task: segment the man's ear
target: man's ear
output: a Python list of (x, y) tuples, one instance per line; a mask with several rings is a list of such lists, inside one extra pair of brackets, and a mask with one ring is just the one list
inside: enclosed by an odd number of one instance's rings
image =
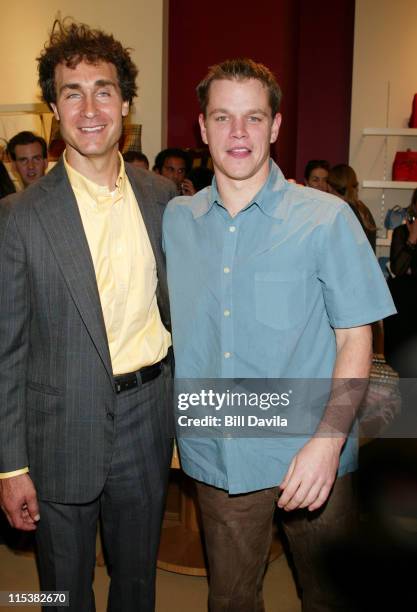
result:
[(123, 101), (122, 104), (122, 116), (125, 117), (128, 115), (130, 106), (129, 101)]
[(57, 107), (55, 103), (50, 103), (50, 105), (52, 109), (56, 120), (59, 121), (60, 121), (60, 119)]
[(202, 139), (205, 144), (208, 144), (207, 137), (207, 131), (205, 121), (205, 117), (201, 112), (198, 119), (199, 120), (200, 130)]
[(282, 115), (278, 112), (273, 119), (272, 125), (271, 127), (271, 131), (270, 144), (274, 143), (277, 139), (282, 119)]

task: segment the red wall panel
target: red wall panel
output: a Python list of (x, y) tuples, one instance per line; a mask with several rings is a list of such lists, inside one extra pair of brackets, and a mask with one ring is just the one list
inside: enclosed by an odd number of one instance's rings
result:
[(252, 2), (233, 0), (211, 0), (205, 3), (188, 0), (171, 0), (169, 10), (168, 120), (168, 146), (192, 147), (201, 144), (197, 120), (199, 110), (195, 92), (196, 85), (205, 75), (210, 65), (231, 57), (248, 57), (266, 64), (276, 75), (284, 94), (282, 106), (283, 121), (278, 141), (272, 148), (272, 154), (287, 176), (301, 175), (305, 161), (311, 157), (322, 156), (334, 163), (347, 160), (349, 136), (354, 0), (323, 0), (319, 3), (308, 0), (259, 0)]
[(309, 159), (328, 159), (332, 165), (339, 163), (348, 163), (350, 126), (351, 96), (355, 4), (353, 0), (321, 0), (320, 3), (302, 0), (300, 10), (297, 130), (297, 159), (296, 174), (298, 178), (302, 178), (305, 165)]
[(210, 65), (234, 57), (248, 57), (266, 64), (276, 75), (284, 93), (283, 110), (284, 119), (278, 144), (273, 147), (273, 156), (279, 158), (281, 166), (286, 170), (294, 167), (297, 99), (298, 0), (259, 0), (252, 2), (233, 0), (213, 0), (203, 3), (188, 0), (171, 0), (169, 15), (168, 121), (168, 146), (195, 146), (200, 143), (197, 120), (199, 109), (194, 88), (205, 75)]

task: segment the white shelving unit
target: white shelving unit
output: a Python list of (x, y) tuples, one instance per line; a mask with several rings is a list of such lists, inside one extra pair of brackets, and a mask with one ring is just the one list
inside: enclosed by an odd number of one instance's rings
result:
[(370, 180), (364, 180), (361, 185), (365, 188), (393, 189), (413, 189), (417, 188), (417, 182), (409, 181), (392, 181)]
[[(378, 128), (370, 127), (362, 129), (362, 136), (381, 136), (386, 138), (392, 136), (409, 137), (413, 137), (417, 138), (417, 128), (391, 128), (387, 127), (383, 128)], [(362, 188), (380, 189), (382, 190), (389, 189), (414, 190), (417, 186), (417, 182), (411, 181), (370, 180), (362, 180)], [(392, 232), (385, 238), (377, 238), (376, 245), (382, 247), (389, 247), (391, 243), (391, 236)], [(384, 177), (387, 175), (386, 159), (385, 158)]]
[(362, 132), (363, 136), (417, 136), (417, 128), (389, 128), (364, 128)]

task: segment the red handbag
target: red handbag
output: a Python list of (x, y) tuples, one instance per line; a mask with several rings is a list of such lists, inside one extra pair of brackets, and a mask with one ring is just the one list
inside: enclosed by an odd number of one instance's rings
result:
[(409, 128), (417, 128), (417, 94), (415, 94), (413, 99), (411, 116), (409, 122)]
[(392, 178), (395, 181), (417, 181), (417, 151), (413, 151), (409, 150), (402, 152), (398, 152), (396, 153), (393, 165)]

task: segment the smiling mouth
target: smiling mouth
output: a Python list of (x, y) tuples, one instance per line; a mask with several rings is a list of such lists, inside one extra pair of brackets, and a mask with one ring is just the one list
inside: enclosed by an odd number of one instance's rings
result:
[(97, 133), (103, 130), (106, 127), (103, 125), (98, 125), (100, 126), (86, 127), (81, 127), (79, 128), (81, 132), (88, 133)]
[(246, 147), (235, 147), (228, 150), (227, 149), (227, 153), (235, 157), (243, 157), (248, 155), (251, 153), (251, 149), (250, 149)]

